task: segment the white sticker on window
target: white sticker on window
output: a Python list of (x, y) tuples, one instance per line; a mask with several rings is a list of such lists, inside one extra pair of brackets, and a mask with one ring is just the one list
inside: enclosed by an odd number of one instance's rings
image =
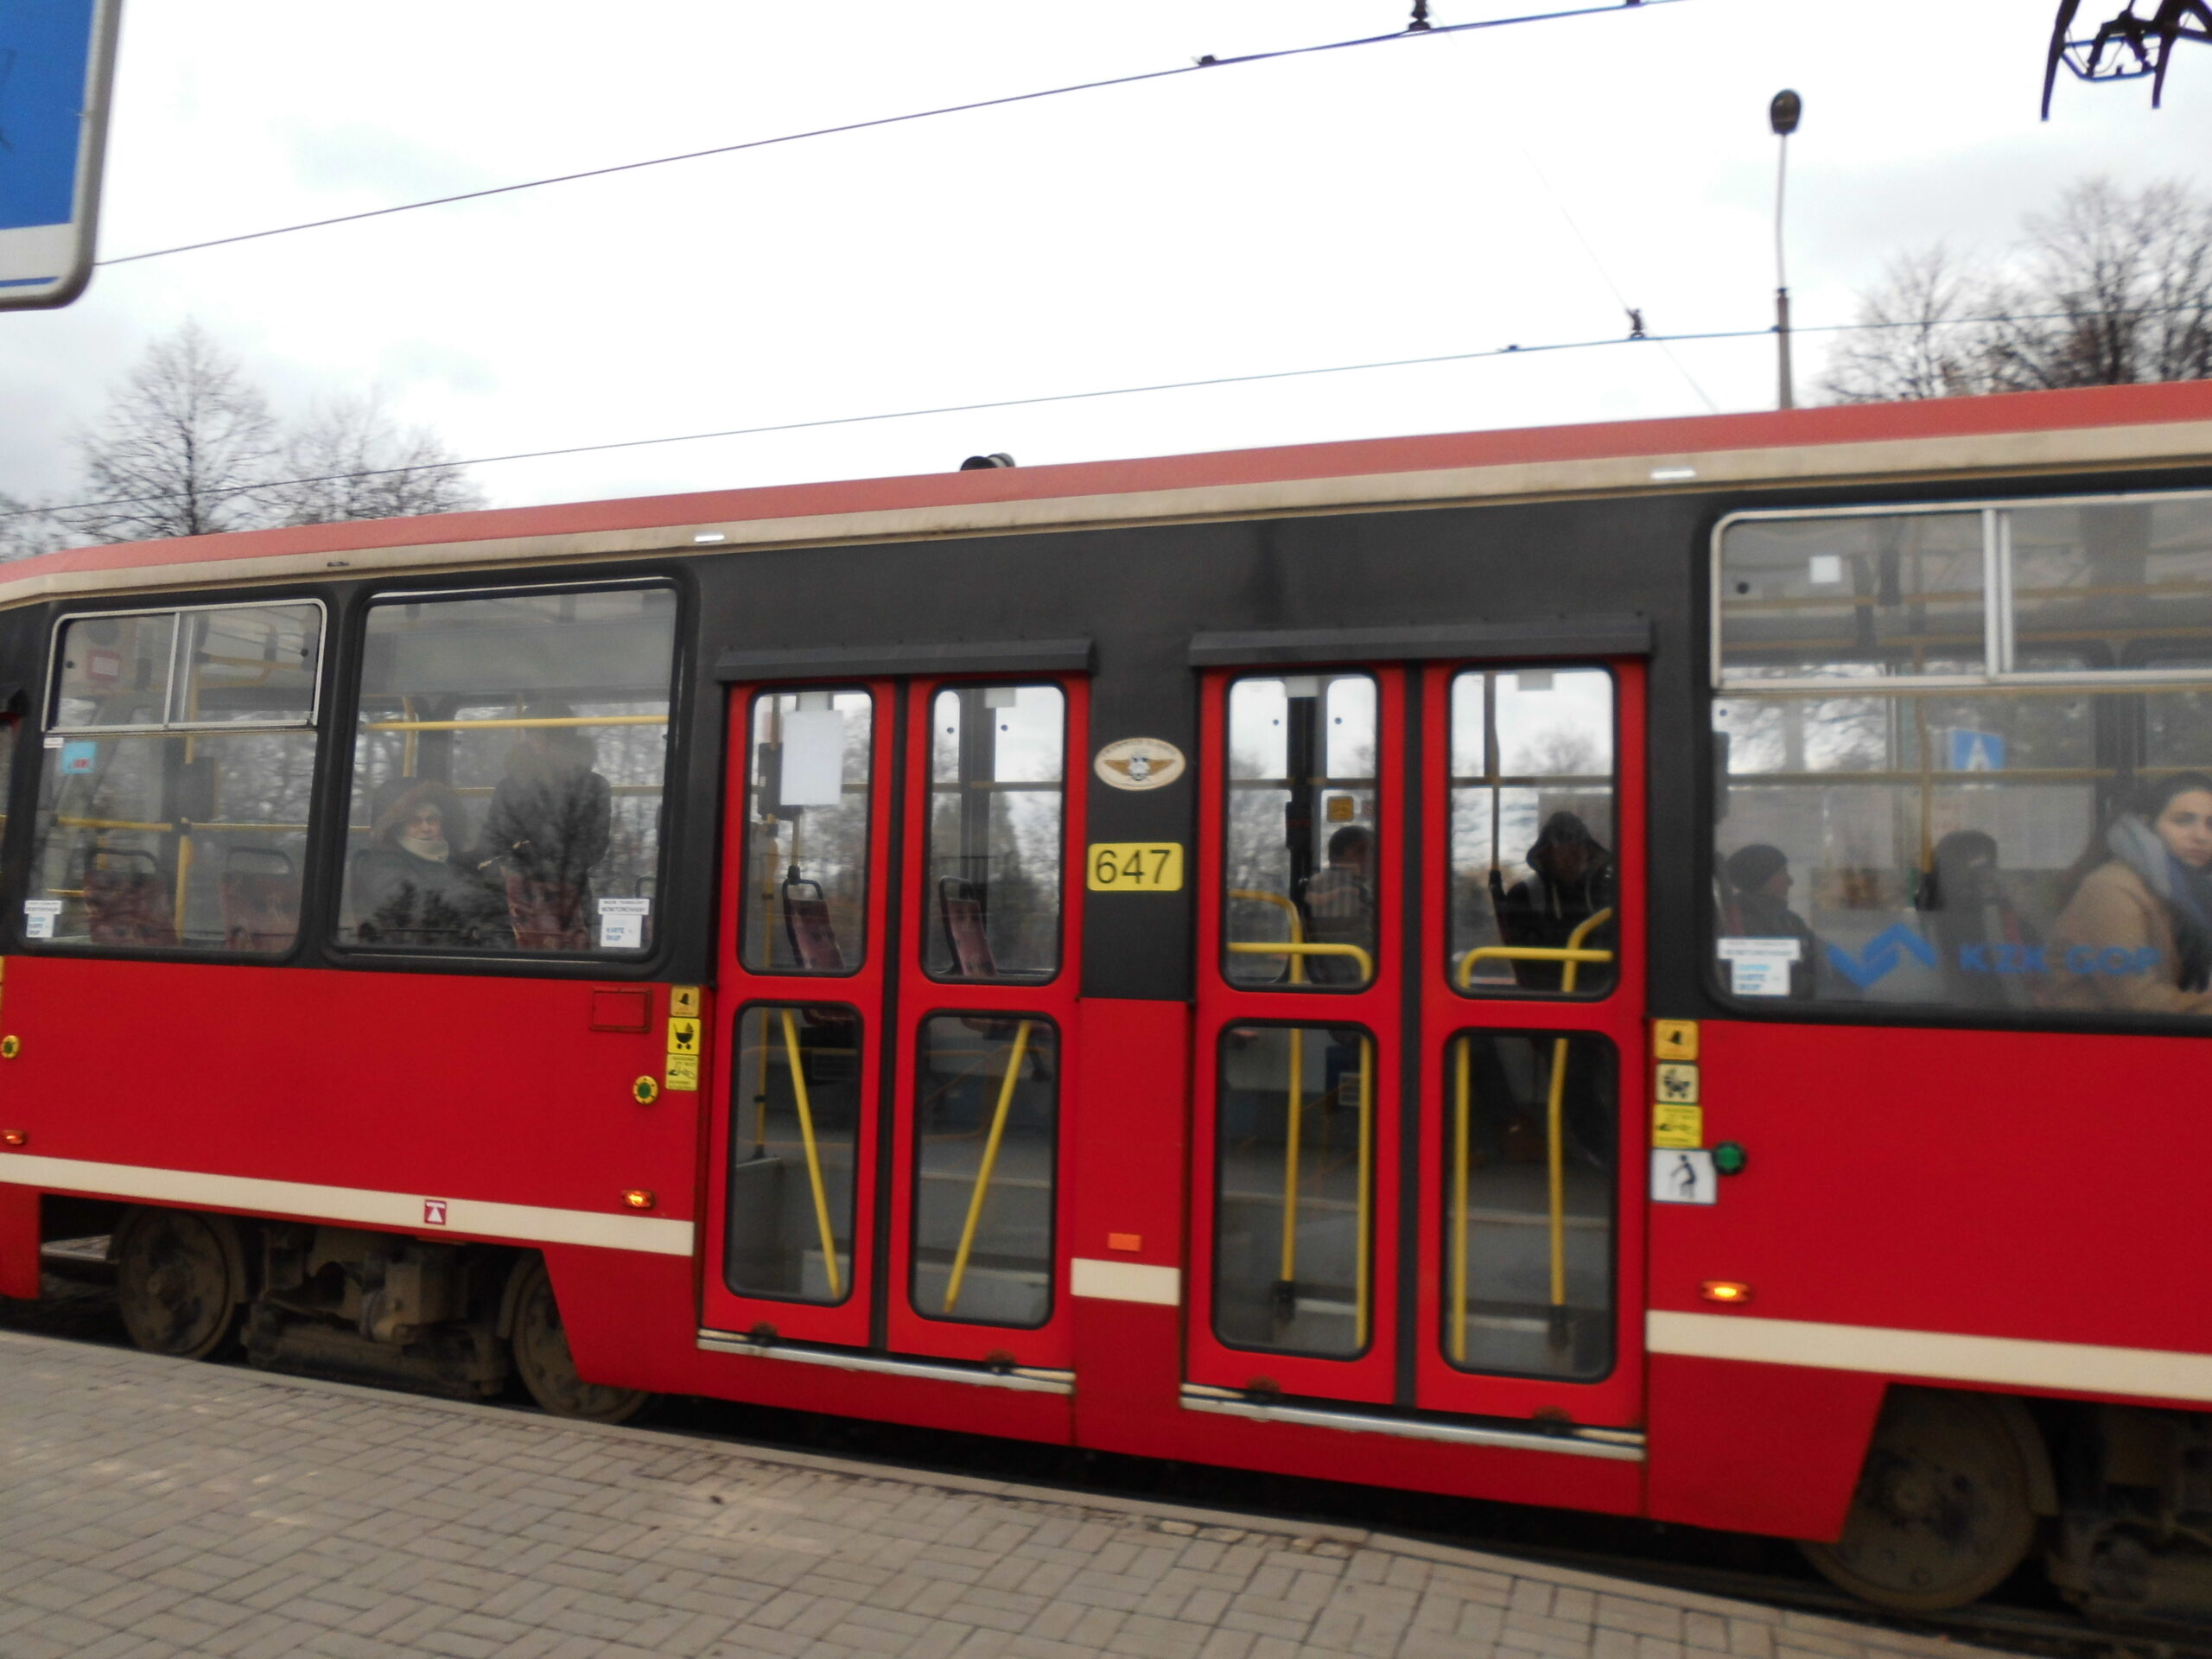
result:
[(1834, 585), (1843, 581), (1842, 558), (1840, 555), (1819, 554), (1810, 556), (1808, 578), (1812, 585)]
[(784, 807), (825, 807), (841, 804), (845, 728), (845, 715), (833, 709), (825, 710), (803, 709), (785, 715), (779, 799)]
[(1789, 996), (1790, 990), (1791, 967), (1802, 958), (1802, 941), (1789, 938), (1739, 938), (1718, 940), (1719, 955), (1730, 964), (1730, 989), (1733, 995), (1746, 996)]
[(600, 924), (600, 949), (639, 949), (644, 945), (645, 923), (651, 912), (651, 900), (644, 899), (603, 898), (598, 900)]
[(43, 747), (49, 750), (62, 748), (66, 739), (58, 733), (47, 734), (43, 740)]
[(56, 899), (27, 899), (22, 903), (25, 920), (24, 931), (26, 939), (51, 939), (54, 936), (56, 919), (62, 908), (62, 901)]

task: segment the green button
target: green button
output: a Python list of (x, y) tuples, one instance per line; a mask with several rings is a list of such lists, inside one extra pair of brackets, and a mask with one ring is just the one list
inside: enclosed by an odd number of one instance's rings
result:
[(1714, 1167), (1721, 1175), (1734, 1175), (1742, 1173), (1747, 1166), (1748, 1157), (1745, 1148), (1738, 1143), (1728, 1141), (1715, 1147), (1713, 1154)]

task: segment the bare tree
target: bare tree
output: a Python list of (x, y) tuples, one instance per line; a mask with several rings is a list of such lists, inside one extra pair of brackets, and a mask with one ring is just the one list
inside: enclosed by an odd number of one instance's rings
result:
[(52, 550), (67, 544), (71, 539), (49, 508), (0, 492), (0, 562), (11, 561)]
[(69, 514), (73, 528), (92, 539), (107, 542), (207, 534), (252, 526), (264, 518), (255, 493), (266, 483), (278, 445), (276, 427), (261, 392), (245, 379), (238, 365), (195, 321), (188, 321), (172, 335), (154, 344), (114, 395), (99, 424), (79, 439), (88, 498), (106, 504)]
[(379, 394), (338, 397), (317, 404), (283, 444), (280, 480), (262, 493), (276, 522), (293, 524), (379, 518), (474, 509), (484, 504), (481, 493), (469, 480), (448, 448), (425, 427), (401, 430), (385, 409)]
[(1942, 245), (1901, 257), (1862, 302), (1860, 322), (1872, 326), (1843, 338), (1831, 359), (1824, 389), (1834, 402), (1866, 402), (2039, 389), (2212, 378), (2212, 200), (2176, 182), (2154, 183), (2134, 194), (2103, 178), (2074, 186), (2050, 214), (2028, 216), (2024, 238), (2004, 260), (1986, 271), (1964, 270)]

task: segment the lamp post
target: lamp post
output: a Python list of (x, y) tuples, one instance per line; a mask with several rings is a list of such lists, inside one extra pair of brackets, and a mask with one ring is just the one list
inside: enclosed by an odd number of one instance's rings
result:
[(1783, 245), (1783, 209), (1788, 138), (1799, 127), (1803, 101), (1795, 91), (1785, 89), (1773, 97), (1769, 110), (1770, 128), (1780, 140), (1775, 216), (1775, 245), (1777, 278), (1776, 307), (1778, 353), (1778, 407), (1786, 410), (1795, 407), (1794, 382), (1791, 357), (1789, 298), (1786, 278)]

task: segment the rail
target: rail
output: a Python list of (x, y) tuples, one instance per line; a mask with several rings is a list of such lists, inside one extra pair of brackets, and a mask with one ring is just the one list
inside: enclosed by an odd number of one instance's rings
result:
[(1006, 1124), (1033, 1021), (1024, 1018), (1017, 1027), (994, 1113), (947, 1285), (943, 1311), (948, 1317), (954, 1313), (968, 1266), (985, 1199), (992, 1179)]
[[(1452, 1339), (1453, 1363), (1464, 1365), (1466, 1361), (1468, 1199), (1471, 1092), (1469, 1034), (1462, 1033), (1455, 1046), (1454, 1155), (1452, 1207)], [(1563, 1036), (1554, 1039), (1546, 1109), (1550, 1303), (1555, 1322), (1566, 1305), (1565, 1218), (1562, 1111), (1569, 1039)], [(1461, 989), (1466, 988), (1474, 966), (1481, 960), (1557, 962), (1562, 963), (1560, 992), (1571, 994), (1581, 963), (1614, 962), (1615, 952), (1584, 948), (1585, 938), (1615, 914), (1611, 907), (1595, 912), (1574, 928), (1565, 947), (1481, 946), (1465, 953), (1453, 978)]]
[(781, 1023), (816, 1215), (823, 1250), (829, 1291), (831, 1300), (842, 1300), (842, 1282), (824, 1180), (814, 1128), (809, 1093), (792, 1008), (781, 1009)]

